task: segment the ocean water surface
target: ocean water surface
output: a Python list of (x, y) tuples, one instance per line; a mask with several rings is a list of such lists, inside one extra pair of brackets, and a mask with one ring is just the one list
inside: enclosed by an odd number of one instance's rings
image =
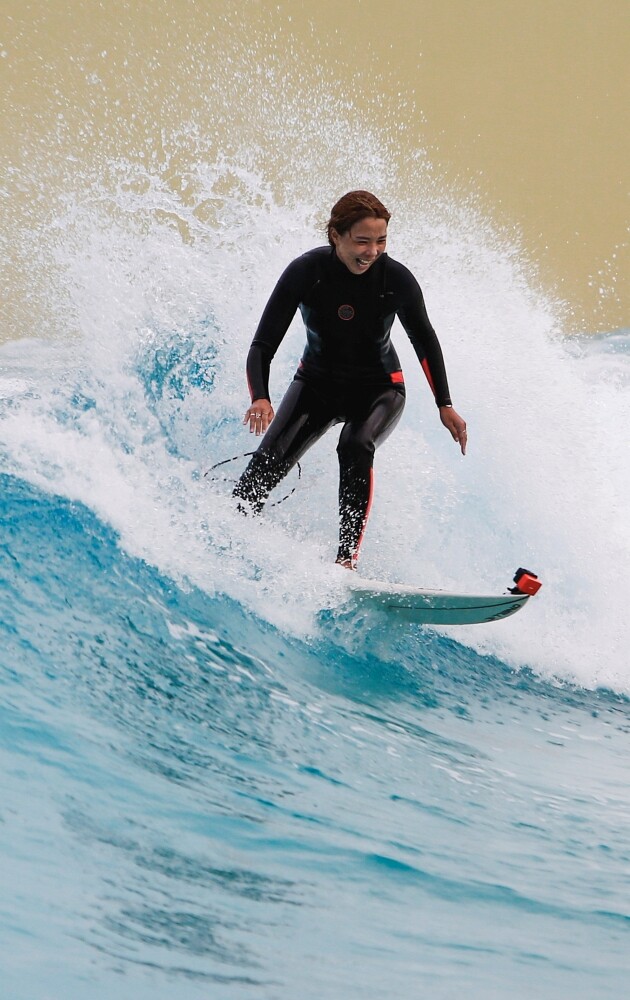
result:
[[(0, 925), (3, 996), (10, 1000), (193, 1000), (385, 998), (595, 1000), (625, 996), (630, 968), (630, 667), (625, 585), (630, 569), (630, 482), (626, 429), (630, 422), (630, 338), (627, 329), (567, 338), (562, 304), (543, 292), (515, 234), (497, 231), (474, 201), (440, 182), (429, 156), (418, 150), (413, 178), (396, 153), (396, 134), (374, 133), (323, 87), (319, 104), (293, 95), (281, 115), (271, 104), (242, 139), (222, 148), (192, 122), (135, 157), (110, 150), (94, 163), (54, 164), (67, 183), (41, 216), (22, 226), (13, 259), (28, 263), (31, 325), (7, 325), (0, 349)], [(331, 433), (306, 456), (284, 499), (255, 523), (234, 512), (229, 485), (253, 443), (240, 421), (247, 402), (243, 360), (262, 306), (286, 262), (322, 241), (321, 225), (334, 198), (358, 184), (375, 190), (392, 210), (389, 252), (417, 274), (445, 352), (454, 403), (469, 423), (469, 454), (463, 459), (438, 421), (432, 398), (400, 326), (393, 332), (405, 371), (409, 398), (402, 423), (376, 457), (377, 491), (361, 560), (363, 575), (422, 586), (503, 592), (520, 564), (539, 574), (544, 587), (518, 616), (487, 626), (436, 629), (405, 625), (351, 606), (345, 574), (336, 567), (336, 440)], [(273, 364), (272, 393), (277, 402), (299, 359), (304, 334), (296, 320)], [(40, 150), (19, 184), (44, 191), (48, 166)], [(291, 171), (280, 155), (292, 135)]]

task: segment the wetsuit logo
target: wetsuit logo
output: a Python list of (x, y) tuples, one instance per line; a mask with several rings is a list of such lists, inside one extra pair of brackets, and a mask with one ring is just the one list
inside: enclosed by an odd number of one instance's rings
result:
[(348, 321), (354, 318), (355, 312), (354, 308), (348, 304), (344, 304), (339, 307), (338, 312), (338, 316), (343, 320)]

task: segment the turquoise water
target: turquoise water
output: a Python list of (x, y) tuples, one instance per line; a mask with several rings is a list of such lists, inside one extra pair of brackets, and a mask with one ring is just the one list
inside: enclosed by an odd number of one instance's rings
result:
[[(220, 228), (198, 227), (188, 243), (122, 185), (112, 214), (99, 196), (71, 202), (57, 221), (64, 238), (51, 246), (50, 335), (7, 342), (0, 355), (0, 650), (1, 823), (3, 995), (11, 1000), (265, 998), (589, 998), (624, 996), (630, 965), (629, 739), (630, 671), (624, 582), (630, 565), (627, 438), (628, 334), (564, 343), (554, 304), (540, 299), (518, 263), (518, 254), (471, 210), (434, 200), (419, 211), (402, 194), (390, 250), (417, 272), (445, 349), (455, 402), (470, 424), (470, 453), (463, 460), (443, 431), (401, 330), (396, 334), (410, 391), (403, 423), (378, 456), (376, 498), (362, 558), (364, 575), (456, 589), (505, 590), (517, 565), (527, 565), (545, 581), (542, 592), (515, 618), (480, 628), (423, 629), (352, 611), (341, 571), (334, 569), (336, 475), (332, 435), (309, 453), (295, 494), (255, 524), (234, 514), (226, 486), (203, 477), (210, 465), (252, 447), (239, 418), (247, 403), (242, 366), (255, 319), (284, 262), (320, 240), (312, 224), (316, 201), (277, 204), (256, 174), (241, 173), (238, 193), (224, 201)], [(296, 324), (275, 363), (273, 392), (279, 396), (299, 357), (302, 335)], [(162, 212), (185, 210), (157, 181), (150, 197)], [(209, 197), (225, 167), (197, 179)]]
[(619, 693), (558, 688), (430, 631), (413, 630), (392, 639), (382, 626), (372, 625), (350, 653), (325, 626), (309, 641), (292, 639), (227, 599), (182, 589), (119, 548), (115, 534), (86, 508), (5, 476), (3, 484), (2, 611), (2, 826), (4, 990), (9, 997), (304, 997), (415, 996), (427, 990), (437, 997), (621, 996), (628, 969), (628, 826), (627, 751), (630, 705)]

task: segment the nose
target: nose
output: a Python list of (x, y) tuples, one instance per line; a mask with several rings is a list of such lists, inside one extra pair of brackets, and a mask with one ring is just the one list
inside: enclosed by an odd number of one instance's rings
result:
[(364, 248), (365, 251), (364, 256), (368, 257), (372, 257), (376, 258), (382, 252), (383, 248), (379, 243), (375, 242), (372, 244), (366, 244)]

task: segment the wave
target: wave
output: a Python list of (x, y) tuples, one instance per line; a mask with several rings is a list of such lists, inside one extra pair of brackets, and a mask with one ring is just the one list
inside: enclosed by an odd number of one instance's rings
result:
[[(627, 859), (624, 747), (629, 701), (613, 691), (589, 691), (545, 681), (428, 629), (392, 631), (388, 623), (329, 612), (309, 638), (286, 632), (224, 594), (178, 585), (143, 559), (125, 552), (114, 529), (83, 504), (6, 474), (2, 477), (0, 727), (4, 785), (2, 855), (20, 889), (5, 912), (5, 988), (17, 1000), (54, 987), (76, 997), (99, 968), (98, 998), (123, 985), (138, 997), (170, 997), (176, 983), (201, 1000), (212, 987), (238, 997), (257, 989), (275, 996), (365, 995), (410, 994), (409, 967), (420, 948), (429, 973), (438, 982), (460, 976), (448, 959), (467, 949), (466, 978), (472, 995), (487, 995), (486, 944), (492, 939), (494, 964), (543, 962), (545, 984), (602, 975), (600, 967), (576, 958), (594, 949), (614, 980), (629, 916), (617, 867)], [(332, 981), (319, 956), (364, 946), (376, 929), (381, 948), (371, 949), (358, 970), (344, 961)], [(398, 956), (394, 968), (382, 969), (383, 946)], [(540, 925), (554, 932), (539, 941)]]
[[(262, 177), (219, 161), (196, 176), (197, 194), (186, 210), (158, 172), (140, 191), (131, 165), (120, 163), (115, 197), (96, 187), (85, 201), (71, 199), (56, 224), (66, 238), (51, 247), (61, 279), (51, 288), (51, 313), (64, 318), (58, 337), (10, 342), (3, 349), (1, 444), (4, 471), (85, 504), (116, 531), (124, 549), (181, 583), (224, 594), (289, 634), (316, 634), (320, 608), (343, 601), (343, 589), (330, 565), (336, 532), (334, 442), (328, 437), (307, 455), (296, 493), (254, 526), (235, 517), (228, 500), (203, 473), (219, 461), (251, 450), (251, 440), (240, 424), (246, 396), (242, 371), (247, 347), (260, 310), (284, 263), (319, 240), (312, 226), (314, 203), (277, 204)], [(462, 461), (444, 433), (403, 332), (395, 334), (410, 392), (402, 426), (378, 455), (376, 498), (362, 556), (362, 571), (368, 576), (445, 589), (503, 590), (517, 565), (528, 565), (546, 585), (522, 616), (497, 626), (457, 630), (458, 642), (546, 676), (628, 690), (627, 628), (620, 580), (629, 566), (628, 473), (619, 437), (629, 418), (625, 352), (617, 350), (620, 335), (579, 342), (563, 338), (556, 309), (528, 284), (515, 247), (492, 231), (472, 207), (430, 201), (419, 211), (400, 190), (389, 252), (409, 264), (422, 282), (430, 314), (443, 342), (454, 399), (470, 425), (470, 454)], [(295, 323), (274, 364), (272, 391), (277, 399), (293, 372), (304, 335)], [(196, 219), (195, 210), (210, 199), (215, 207), (213, 223)], [(239, 185), (217, 206), (220, 185), (237, 176)], [(185, 216), (187, 240), (171, 220)]]

